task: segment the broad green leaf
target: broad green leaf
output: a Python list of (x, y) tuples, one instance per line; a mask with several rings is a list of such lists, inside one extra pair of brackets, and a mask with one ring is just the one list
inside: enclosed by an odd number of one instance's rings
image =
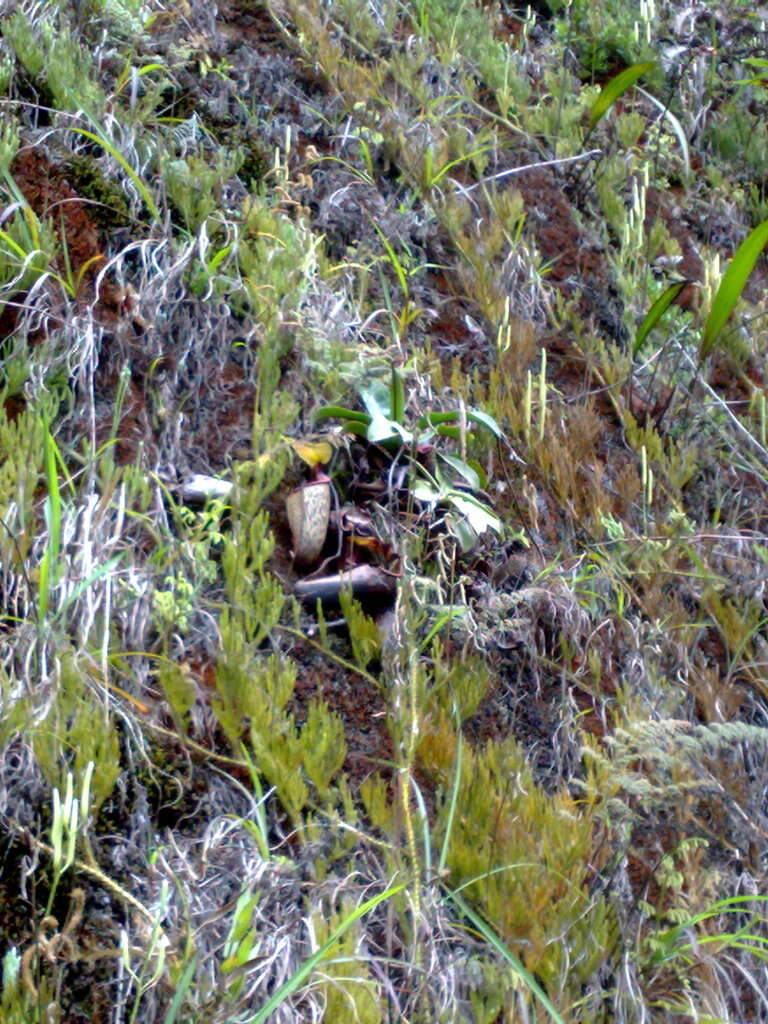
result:
[(411, 485), (411, 493), (416, 500), (428, 503), (435, 503), (441, 500), (444, 496), (444, 492), (429, 481), (421, 480)]
[(458, 541), (463, 553), (468, 553), (475, 545), (479, 536), (467, 519), (460, 515), (452, 514), (445, 517), (451, 531)]
[(645, 74), (657, 66), (655, 61), (648, 61), (632, 65), (616, 75), (608, 81), (592, 106), (589, 113), (589, 124), (592, 129), (607, 112), (617, 99)]
[(391, 382), (385, 382), (379, 379), (371, 381), (368, 387), (360, 392), (361, 399), (369, 412), (373, 412), (371, 406), (374, 405), (387, 417), (392, 418), (392, 399)]
[(488, 478), (486, 472), (478, 461), (474, 459), (468, 459), (466, 464), (476, 473), (480, 490), (485, 490), (488, 485)]
[(456, 471), (469, 486), (475, 489), (480, 489), (480, 479), (477, 473), (470, 465), (458, 457), (444, 453), (440, 453), (440, 457), (450, 466)]
[(498, 424), (494, 418), (488, 414), (479, 410), (473, 409), (468, 409), (466, 413), (467, 419), (472, 422), (484, 427), (494, 435), (498, 439), (502, 439), (503, 434)]
[(371, 419), (382, 418), (389, 419), (389, 412), (388, 408), (380, 403), (374, 392), (370, 391), (361, 391), (361, 399)]
[(447, 412), (430, 412), (420, 418), (418, 424), (420, 428), (454, 422), (459, 419), (459, 414), (456, 410)]
[(382, 405), (381, 398), (371, 390), (361, 391), (361, 398), (370, 415), (370, 422), (367, 427), (366, 436), (371, 443), (379, 443), (398, 437), (403, 441), (409, 441), (413, 438), (410, 433), (390, 416), (390, 411)]
[[(483, 427), (499, 439), (503, 438), (503, 433), (494, 418), (487, 413), (474, 409), (466, 409), (466, 420)], [(430, 412), (421, 417), (418, 422), (420, 428), (455, 423), (461, 419), (458, 409), (446, 412)], [(452, 434), (445, 436), (458, 436)]]
[(490, 509), (471, 495), (459, 491), (451, 490), (446, 497), (453, 507), (464, 516), (478, 535), (482, 534), (486, 529), (490, 529), (497, 533), (501, 533), (501, 521)]
[(395, 422), (384, 417), (373, 417), (371, 423), (368, 427), (365, 435), (368, 441), (374, 444), (380, 444), (390, 441), (397, 441), (401, 443), (409, 443), (412, 439), (410, 432)]
[(689, 281), (683, 279), (668, 286), (652, 305), (638, 329), (632, 349), (632, 356), (635, 357), (640, 350), (647, 337), (659, 321), (668, 308), (675, 300)]
[(400, 426), (379, 413), (372, 415), (371, 422), (368, 426), (365, 436), (370, 443), (376, 444), (396, 438), (399, 431), (404, 430)]
[(700, 358), (705, 358), (711, 354), (718, 336), (730, 317), (740, 297), (748, 279), (762, 251), (768, 242), (768, 219), (753, 230), (739, 247), (724, 274), (712, 303), (712, 307), (704, 328), (700, 350)]
[(346, 421), (343, 425), (344, 430), (359, 437), (367, 439), (368, 432), (368, 428), (370, 424), (370, 416), (366, 422), (354, 421)]

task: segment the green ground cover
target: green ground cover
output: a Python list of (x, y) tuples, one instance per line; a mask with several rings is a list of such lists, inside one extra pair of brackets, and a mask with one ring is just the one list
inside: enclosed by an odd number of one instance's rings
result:
[(469, 0), (53, 0), (0, 3), (0, 1022), (169, 1024), (633, 1022), (750, 1022), (768, 1019), (766, 844), (768, 837), (768, 417), (766, 399), (768, 17), (747, 3), (549, 1), (530, 6)]

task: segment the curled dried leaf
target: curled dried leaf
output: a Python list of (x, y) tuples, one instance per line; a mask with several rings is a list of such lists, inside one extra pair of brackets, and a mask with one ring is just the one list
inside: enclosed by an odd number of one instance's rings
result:
[(299, 458), (312, 468), (319, 466), (327, 465), (333, 457), (334, 447), (328, 440), (322, 439), (315, 440), (303, 439), (293, 439), (288, 443)]

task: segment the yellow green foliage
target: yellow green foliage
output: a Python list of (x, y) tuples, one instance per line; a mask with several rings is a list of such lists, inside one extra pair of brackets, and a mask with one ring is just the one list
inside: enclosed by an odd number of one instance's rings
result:
[(285, 708), (294, 691), (296, 679), (296, 663), (289, 659), (275, 654), (264, 656), (253, 643), (245, 643), (242, 632), (230, 616), (224, 616), (221, 623), (222, 651), (216, 667), (216, 692), (210, 701), (219, 721), (236, 751), (244, 737), (248, 738), (257, 766), (277, 792), (278, 797), (293, 821), (299, 824), (303, 811), (310, 801), (311, 792), (308, 783), (312, 784), (317, 798), (324, 804), (332, 803), (331, 783), (342, 767), (346, 753), (343, 727), (339, 716), (330, 711), (324, 701), (310, 703), (307, 719), (302, 728)]
[[(220, 615), (221, 653), (216, 666), (216, 691), (210, 702), (225, 733), (236, 750), (247, 736), (258, 767), (272, 787), (292, 820), (298, 825), (311, 798), (310, 782), (314, 788), (314, 798), (323, 804), (332, 804), (331, 783), (343, 765), (346, 747), (342, 722), (321, 700), (310, 703), (306, 722), (301, 728), (286, 707), (295, 689), (297, 666), (293, 660), (275, 653), (268, 655), (260, 648), (279, 621), (286, 598), (278, 581), (265, 568), (275, 546), (265, 512), (253, 508), (275, 476), (268, 468), (263, 474), (257, 474), (251, 489), (242, 493), (233, 528), (232, 538), (225, 541), (222, 562), (230, 602)], [(172, 691), (176, 713), (184, 717), (187, 697), (178, 687), (178, 679), (169, 679), (163, 684)]]
[(382, 639), (379, 627), (374, 619), (364, 613), (359, 602), (353, 599), (347, 591), (343, 590), (340, 594), (340, 604), (349, 628), (349, 635), (354, 658), (357, 664), (364, 669), (376, 658), (380, 657), (382, 645)]
[(19, 569), (34, 540), (32, 518), (33, 498), (40, 474), (43, 456), (43, 421), (41, 415), (25, 409), (15, 420), (9, 419), (3, 402), (0, 406), (0, 514), (5, 527), (0, 533), (0, 563), (5, 568)]
[(93, 762), (97, 768), (91, 783), (91, 811), (95, 818), (102, 804), (111, 794), (120, 771), (120, 750), (116, 728), (106, 703), (99, 702), (89, 684), (87, 670), (73, 652), (65, 651), (59, 656), (57, 677), (53, 680), (57, 688), (56, 699), (51, 704), (48, 713), (29, 730), (35, 757), (49, 784), (63, 792), (68, 771), (73, 771), (75, 791), (81, 788), (84, 774), (89, 762)]
[[(347, 929), (333, 944), (318, 966), (318, 984), (324, 999), (323, 1024), (379, 1024), (383, 1019), (383, 1002), (380, 997), (377, 986), (371, 977), (366, 955), (360, 952), (360, 928), (356, 925)], [(312, 916), (316, 944), (322, 946), (354, 908), (350, 905), (325, 918), (316, 913)]]
[(461, 721), (465, 721), (474, 714), (488, 690), (491, 679), (487, 664), (481, 657), (469, 655), (451, 660), (446, 655), (440, 641), (436, 640), (432, 646), (433, 662), (433, 684), (430, 690), (426, 709), (427, 715), (437, 708), (452, 717), (456, 713)]
[(33, 29), (29, 15), (16, 11), (2, 22), (2, 34), (29, 76), (39, 86), (43, 84), (55, 106), (65, 110), (81, 109), (97, 117), (103, 110), (106, 100), (102, 89), (90, 75), (93, 64), (92, 55), (81, 46), (68, 28), (54, 13), (45, 18)]
[[(567, 983), (572, 996), (600, 963), (613, 930), (610, 913), (603, 898), (589, 896), (588, 883), (595, 864), (597, 821), (589, 806), (580, 805), (565, 789), (549, 794), (535, 782), (522, 748), (513, 738), (489, 743), (477, 750), (464, 748), (456, 803), (449, 836), (450, 801), (447, 797), (440, 811), (436, 831), (436, 845), (448, 844), (447, 864), (451, 887), (467, 887), (462, 890), (529, 970), (543, 980), (550, 994), (562, 992)], [(457, 738), (446, 716), (441, 716), (423, 735), (419, 747), (420, 761), (447, 795), (452, 791)]]
[(212, 214), (219, 210), (221, 190), (224, 182), (235, 174), (242, 160), (240, 154), (223, 150), (218, 153), (214, 164), (202, 157), (192, 154), (185, 158), (167, 159), (162, 163), (162, 173), (169, 196), (189, 231), (196, 233)]

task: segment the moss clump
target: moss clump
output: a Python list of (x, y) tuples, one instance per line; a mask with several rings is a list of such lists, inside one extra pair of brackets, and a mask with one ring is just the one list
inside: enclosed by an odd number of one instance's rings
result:
[(272, 150), (256, 136), (254, 127), (243, 124), (235, 119), (226, 117), (214, 118), (206, 111), (198, 111), (206, 127), (222, 147), (226, 139), (226, 148), (239, 154), (240, 161), (237, 173), (246, 184), (261, 182), (272, 165)]
[(72, 187), (82, 198), (89, 201), (89, 215), (105, 233), (119, 228), (128, 226), (131, 222), (129, 204), (120, 185), (106, 176), (97, 165), (92, 157), (84, 155), (74, 155), (63, 164), (66, 176)]
[(463, 770), (456, 786), (455, 772), (457, 737), (448, 714), (436, 715), (422, 732), (419, 749), (422, 768), (446, 793), (454, 791), (455, 806), (445, 799), (438, 816), (437, 845), (447, 849), (446, 865), (452, 882), (480, 911), (527, 969), (541, 978), (565, 1010), (577, 999), (580, 990), (602, 963), (616, 933), (612, 911), (604, 899), (589, 894), (589, 878), (599, 860), (597, 821), (589, 805), (579, 803), (565, 790), (549, 795), (536, 784), (522, 748), (512, 738), (463, 751)]
[(254, 182), (260, 182), (269, 169), (270, 165), (270, 155), (266, 145), (257, 139), (244, 135), (237, 143), (243, 155), (243, 160), (239, 172), (240, 177), (247, 183)]

